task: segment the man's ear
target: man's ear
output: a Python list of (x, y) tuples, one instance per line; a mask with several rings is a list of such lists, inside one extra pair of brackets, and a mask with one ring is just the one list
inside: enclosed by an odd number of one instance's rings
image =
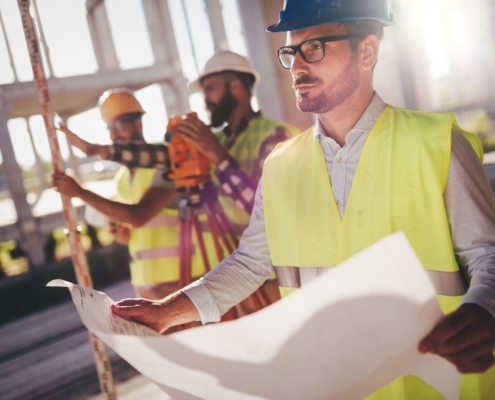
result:
[(229, 87), (232, 94), (236, 99), (240, 99), (245, 93), (245, 89), (241, 81), (237, 78), (233, 78), (229, 83)]
[(142, 117), (135, 119), (135, 126), (137, 131), (141, 137), (140, 139), (143, 139), (143, 132), (142, 121)]
[(379, 52), (380, 46), (380, 42), (377, 36), (373, 35), (369, 35), (358, 45), (359, 56), (361, 67), (365, 70), (372, 70), (376, 64), (378, 59)]

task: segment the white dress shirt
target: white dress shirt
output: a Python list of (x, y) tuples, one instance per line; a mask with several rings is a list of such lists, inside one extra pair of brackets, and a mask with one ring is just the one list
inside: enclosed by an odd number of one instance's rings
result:
[[(470, 286), (462, 303), (475, 303), (481, 305), (495, 317), (495, 201), (485, 172), (469, 142), (455, 127), (452, 132), (451, 162), (444, 197), (456, 258), (461, 269), (470, 280)], [(253, 293), (273, 272), (266, 234), (261, 185), (260, 181), (250, 222), (241, 239), (238, 249), (202, 278), (182, 290), (191, 300), (199, 311), (202, 323), (217, 322), (226, 311)], [(340, 146), (334, 139), (326, 136), (318, 121), (315, 127), (315, 134), (322, 147), (335, 199), (342, 217), (344, 213), (358, 163), (365, 143), (373, 126), (387, 106), (376, 92), (370, 104), (354, 128), (346, 135), (344, 146)]]

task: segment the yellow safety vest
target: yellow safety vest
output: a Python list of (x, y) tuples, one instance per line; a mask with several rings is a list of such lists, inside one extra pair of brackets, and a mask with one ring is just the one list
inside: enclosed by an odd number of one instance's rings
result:
[[(278, 125), (284, 128), (294, 137), (301, 132), (294, 126), (276, 121), (263, 116), (260, 116), (252, 121), (244, 132), (239, 137), (234, 144), (229, 150), (229, 154), (238, 162), (240, 166), (250, 177), (254, 172), (259, 155), (260, 148), (263, 143)], [(230, 196), (220, 194), (219, 201), (224, 211), (240, 235), (248, 225), (251, 216), (237, 206)], [(215, 134), (217, 139), (222, 146), (225, 147), (227, 138), (221, 130)], [(215, 184), (220, 184), (213, 173)]]
[[(179, 227), (178, 210), (165, 208), (144, 226), (132, 230), (128, 246), (132, 260), (130, 264), (131, 278), (133, 285), (139, 286), (167, 282), (174, 282), (179, 280)], [(127, 167), (121, 167), (114, 178), (117, 184), (117, 193), (120, 198), (130, 201), (136, 205), (148, 188), (156, 172), (156, 169), (147, 169), (141, 168), (137, 169), (132, 179), (130, 171)], [(195, 244), (195, 240), (193, 237), (193, 245), (194, 253), (192, 257), (192, 277), (199, 277), (205, 273), (199, 250)], [(213, 251), (213, 244), (210, 237), (205, 239), (209, 255), (211, 267), (215, 266), (217, 261)]]
[[(482, 148), (477, 136), (459, 129), (454, 114), (429, 114), (399, 109), (388, 106), (371, 131), (363, 150), (356, 172), (345, 213), (342, 219), (335, 201), (322, 150), (312, 128), (299, 136), (277, 147), (267, 160), (263, 172), (263, 200), (267, 236), (270, 253), (282, 294), (287, 294), (319, 274), (322, 268), (333, 267), (379, 240), (397, 231), (404, 232), (433, 281), (437, 291), (440, 304), (445, 314), (454, 311), (460, 302), (465, 291), (455, 257), (443, 195), (447, 180), (450, 162), (452, 126), (456, 126), (471, 143), (478, 156), (482, 159)], [(443, 395), (417, 377), (408, 376), (400, 378), (376, 392), (368, 399), (442, 399)], [(495, 368), (483, 374), (463, 375), (461, 389), (461, 399), (482, 399), (495, 398)]]

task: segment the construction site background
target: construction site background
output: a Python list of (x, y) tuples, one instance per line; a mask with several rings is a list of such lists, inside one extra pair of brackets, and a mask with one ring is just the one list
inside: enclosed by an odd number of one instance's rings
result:
[[(274, 50), (285, 44), (285, 34), (266, 34), (265, 27), (277, 21), (284, 0), (32, 0), (31, 14), (36, 20), (49, 88), (57, 118), (90, 142), (109, 144), (110, 139), (96, 107), (99, 96), (108, 88), (124, 86), (134, 90), (146, 113), (143, 118), (145, 140), (161, 143), (169, 116), (195, 110), (204, 121), (208, 120), (201, 94), (188, 92), (186, 82), (198, 76), (201, 67), (217, 50), (228, 49), (249, 57), (262, 78), (252, 105), (271, 118), (291, 123), (302, 130), (314, 124), (314, 116), (296, 110), (290, 73), (279, 66)], [(66, 290), (45, 289), (45, 283), (54, 278), (75, 281), (59, 198), (50, 183), (52, 167), (48, 141), (38, 106), (36, 91), (16, 0), (0, 0), (0, 329), (11, 329), (9, 324), (69, 300)], [(495, 0), (419, 0), (415, 1), (393, 0), (392, 7), (397, 25), (386, 31), (375, 73), (375, 87), (386, 102), (410, 109), (439, 112), (456, 111), (462, 127), (478, 134), (487, 153), (485, 167), (493, 188), (495, 181), (495, 130)], [(74, 200), (81, 222), (81, 238), (88, 257), (95, 288), (102, 288), (129, 280), (127, 247), (116, 244), (105, 228), (90, 227), (83, 222), (84, 204)], [(63, 137), (58, 137), (67, 168), (92, 190), (107, 197), (115, 196), (115, 188), (111, 180), (119, 166), (96, 158), (84, 158), (83, 154), (70, 148)], [(15, 352), (0, 356), (5, 362), (16, 357)]]

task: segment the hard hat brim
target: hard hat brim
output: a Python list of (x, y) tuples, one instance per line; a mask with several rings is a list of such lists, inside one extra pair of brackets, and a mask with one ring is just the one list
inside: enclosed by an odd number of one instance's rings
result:
[(269, 26), (265, 31), (272, 33), (293, 31), (312, 27), (326, 24), (331, 23), (337, 23), (354, 22), (358, 23), (363, 20), (373, 20), (378, 21), (382, 23), (386, 26), (396, 25), (396, 22), (392, 20), (379, 18), (339, 18), (339, 19), (328, 21), (323, 21), (320, 23), (315, 23), (314, 21), (305, 23), (301, 23), (300, 21), (288, 22), (290, 23), (280, 21), (276, 24)]
[(235, 72), (246, 73), (253, 75), (255, 79), (253, 86), (253, 88), (258, 84), (260, 80), (260, 76), (255, 70), (247, 68), (238, 67), (226, 68), (222, 67), (217, 69), (209, 70), (208, 72), (201, 75), (196, 79), (188, 82), (188, 87), (191, 92), (202, 92), (201, 81), (205, 78), (211, 75), (217, 74), (223, 72), (231, 71)]

